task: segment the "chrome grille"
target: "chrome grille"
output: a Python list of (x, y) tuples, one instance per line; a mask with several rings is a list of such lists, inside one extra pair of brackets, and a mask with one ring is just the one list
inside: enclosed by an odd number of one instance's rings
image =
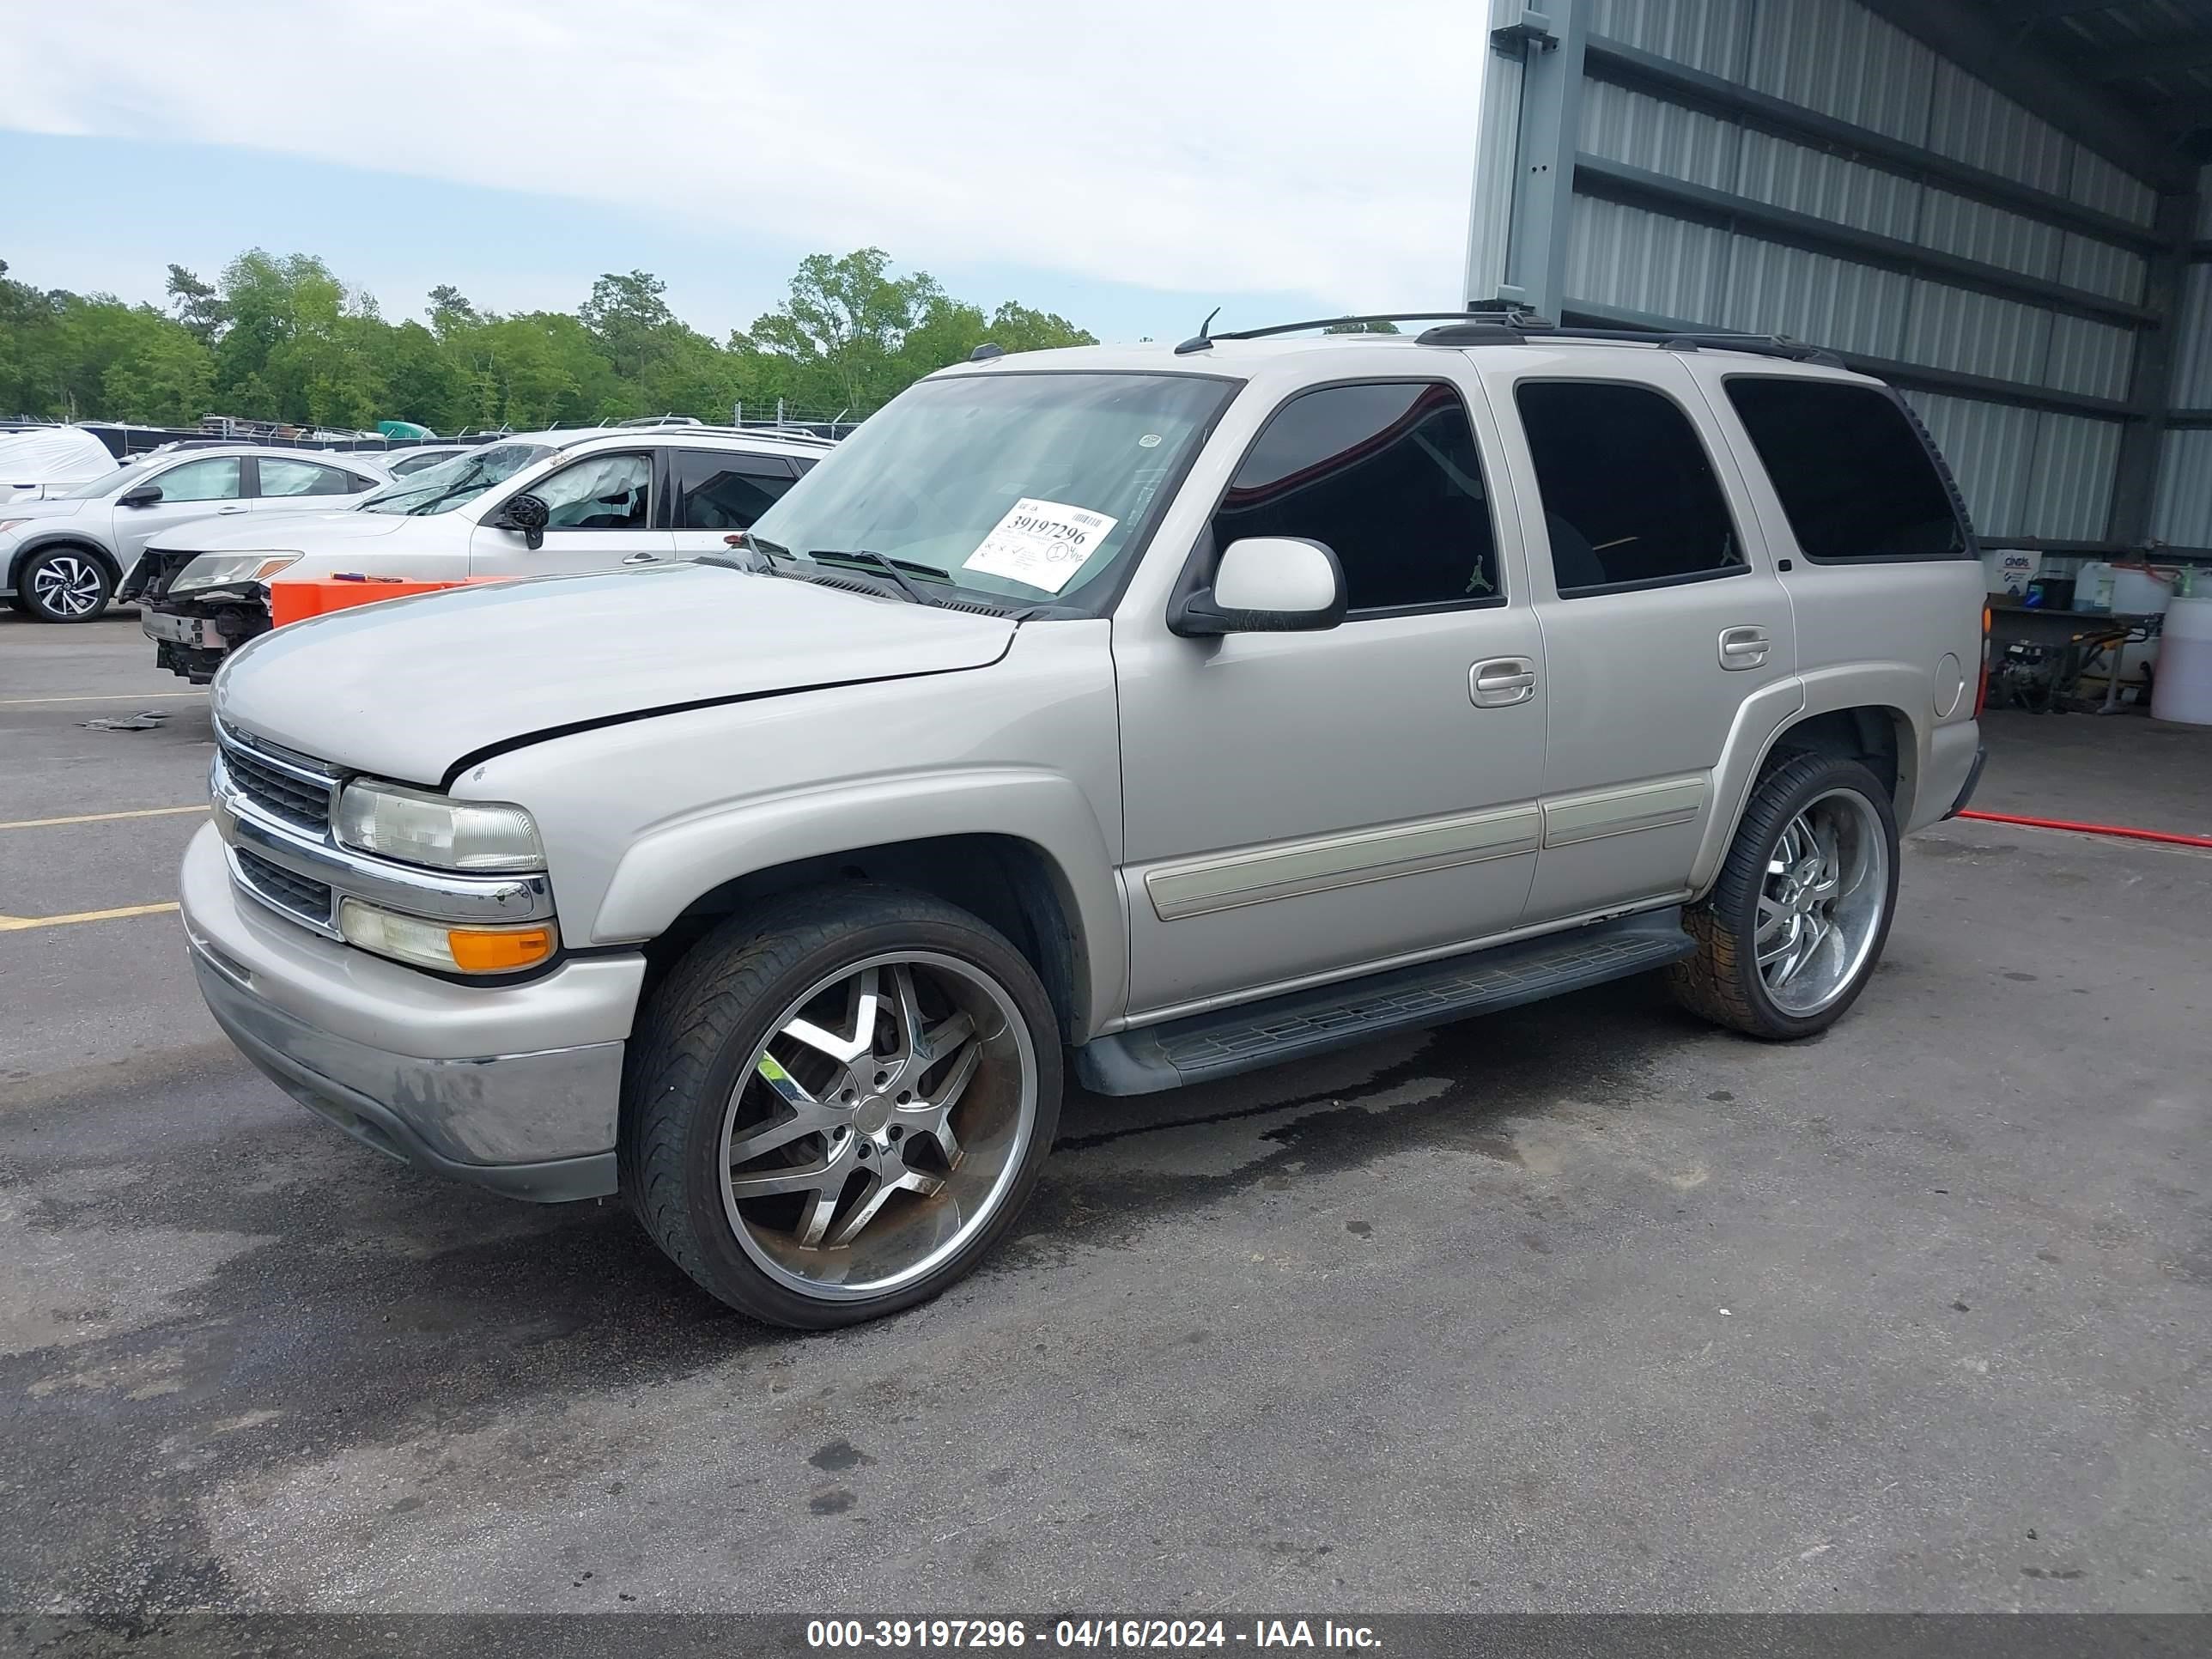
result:
[(333, 891), (331, 886), (298, 874), (247, 849), (233, 848), (238, 874), (246, 885), (267, 904), (320, 927), (329, 927), (332, 918)]
[(327, 831), (331, 812), (331, 781), (314, 781), (289, 768), (273, 762), (234, 741), (225, 740), (221, 746), (223, 765), (237, 791), (261, 809), (284, 822), (319, 836)]

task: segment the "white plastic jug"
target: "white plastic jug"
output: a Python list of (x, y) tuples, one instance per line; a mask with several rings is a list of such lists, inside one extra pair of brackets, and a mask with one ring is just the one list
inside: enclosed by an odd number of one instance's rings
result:
[(2212, 594), (2172, 599), (2166, 611), (2151, 700), (2151, 714), (2158, 720), (2212, 726)]
[(2172, 578), (2155, 569), (2140, 566), (2113, 566), (2111, 610), (2119, 615), (2154, 615), (2165, 613), (2173, 595)]
[(2086, 612), (2106, 612), (2112, 610), (2113, 568), (2108, 562), (2094, 561), (2083, 563), (2076, 574), (2073, 608)]

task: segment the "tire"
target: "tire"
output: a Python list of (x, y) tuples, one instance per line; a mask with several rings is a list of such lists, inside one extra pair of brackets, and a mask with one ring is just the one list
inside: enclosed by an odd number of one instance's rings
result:
[(628, 1205), (661, 1249), (699, 1285), (731, 1307), (765, 1322), (803, 1329), (829, 1329), (884, 1316), (931, 1298), (970, 1271), (1012, 1224), (1030, 1197), (1056, 1129), (1061, 1095), (1061, 1048), (1054, 1009), (1033, 968), (1005, 938), (973, 915), (924, 893), (860, 883), (787, 894), (715, 929), (680, 959), (648, 1000), (625, 1059), (619, 1182)]
[(25, 558), (17, 571), (16, 589), (20, 608), (36, 621), (56, 623), (76, 623), (94, 621), (106, 611), (114, 591), (115, 579), (102, 559), (82, 546), (63, 545), (43, 549)]
[(1896, 908), (1899, 835), (1888, 793), (1866, 768), (1854, 761), (1804, 752), (1783, 759), (1757, 782), (1716, 884), (1704, 900), (1685, 911), (1685, 926), (1698, 942), (1697, 953), (1666, 969), (1669, 988), (1680, 1006), (1720, 1025), (1763, 1039), (1782, 1041), (1807, 1037), (1831, 1026), (1857, 999), (1878, 962)]

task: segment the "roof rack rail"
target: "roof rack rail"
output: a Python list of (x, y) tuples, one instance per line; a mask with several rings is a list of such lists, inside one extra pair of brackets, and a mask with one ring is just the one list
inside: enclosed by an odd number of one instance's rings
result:
[(1676, 350), (1728, 349), (1840, 368), (1844, 366), (1838, 354), (1785, 335), (1712, 329), (1590, 327), (1556, 323), (1528, 308), (1501, 303), (1453, 311), (1355, 314), (1313, 319), (1224, 332), (1202, 332), (1176, 347), (1177, 355), (1207, 349), (1215, 341), (1261, 339), (1319, 329), (1339, 328), (1351, 333), (1369, 324), (1422, 322), (1432, 325), (1413, 337), (1418, 344), (1452, 347), (1525, 343), (1531, 340), (1566, 339), (1644, 343)]
[(1681, 330), (1593, 327), (1554, 324), (1533, 317), (1521, 324), (1469, 323), (1441, 325), (1425, 331), (1418, 339), (1420, 343), (1450, 346), (1526, 343), (1530, 340), (1563, 339), (1641, 343), (1676, 350), (1725, 349), (1839, 368), (1845, 366), (1838, 354), (1782, 334), (1717, 330)]
[(741, 426), (692, 420), (681, 428), (684, 433), (771, 439), (796, 443), (834, 447), (838, 441), (815, 431), (794, 425), (779, 426), (769, 423)]
[(1212, 340), (1249, 340), (1319, 329), (1380, 323), (1434, 322), (1516, 326), (1522, 324), (1548, 325), (1544, 319), (1529, 311), (1510, 305), (1445, 311), (1337, 315), (1210, 335)]

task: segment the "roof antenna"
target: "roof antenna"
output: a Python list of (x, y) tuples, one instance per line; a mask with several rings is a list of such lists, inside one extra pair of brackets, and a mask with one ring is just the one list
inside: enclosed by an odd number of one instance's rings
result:
[(1206, 318), (1197, 335), (1178, 344), (1174, 349), (1174, 355), (1186, 355), (1212, 349), (1212, 342), (1209, 337), (1211, 324), (1218, 314), (1221, 307), (1218, 305)]

